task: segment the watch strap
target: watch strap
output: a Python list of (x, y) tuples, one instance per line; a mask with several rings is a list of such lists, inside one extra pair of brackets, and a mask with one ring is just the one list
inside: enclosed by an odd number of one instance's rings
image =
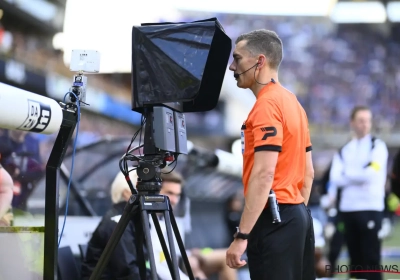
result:
[(234, 235), (235, 240), (237, 238), (247, 240), (249, 236), (249, 234), (241, 233), (238, 226), (236, 229), (237, 230), (235, 234)]
[(237, 232), (236, 237), (237, 238), (247, 240), (249, 236), (249, 234), (245, 234), (240, 232)]

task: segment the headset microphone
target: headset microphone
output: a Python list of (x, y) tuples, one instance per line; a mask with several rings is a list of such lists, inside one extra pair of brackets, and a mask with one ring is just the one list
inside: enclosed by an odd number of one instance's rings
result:
[(258, 66), (259, 63), (257, 62), (256, 64), (243, 72), (239, 74), (235, 73), (234, 76), (235, 79), (239, 78), (239, 76), (247, 72), (257, 66)]

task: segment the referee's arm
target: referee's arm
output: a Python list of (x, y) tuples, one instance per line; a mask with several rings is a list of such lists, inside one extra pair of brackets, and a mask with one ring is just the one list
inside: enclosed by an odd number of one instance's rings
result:
[(308, 119), (306, 114), (304, 110), (303, 111), (303, 115), (305, 119), (307, 122), (307, 130), (304, 136), (305, 136), (306, 145), (305, 146), (305, 150), (306, 156), (305, 161), (305, 170), (302, 189), (300, 189), (300, 193), (304, 199), (304, 203), (307, 207), (311, 191), (314, 178), (314, 171), (312, 159), (312, 146), (308, 124)]
[[(252, 132), (254, 140), (251, 148), (254, 149), (254, 159), (246, 189), (245, 200), (245, 204), (239, 227), (241, 233), (250, 233), (267, 203), (270, 191), (272, 186), (279, 153), (282, 149), (283, 135), (281, 111), (277, 108), (275, 103), (268, 100), (257, 100), (256, 106), (254, 107), (252, 125)], [(232, 268), (237, 268), (246, 264), (245, 260), (240, 260), (241, 255), (245, 252), (247, 245), (247, 240), (235, 239), (227, 250), (226, 264)]]
[(242, 215), (239, 227), (241, 232), (246, 233), (250, 233), (267, 203), (269, 195), (273, 182), (279, 153), (282, 149), (283, 137), (283, 131), (282, 118), (280, 109), (273, 101), (267, 100), (257, 101), (260, 104), (254, 110), (253, 114), (255, 114), (252, 131), (254, 138), (254, 162), (250, 176), (245, 197), (245, 206)]
[(304, 199), (304, 204), (308, 206), (308, 203), (311, 191), (314, 178), (314, 170), (312, 160), (312, 155), (311, 150), (307, 152), (306, 153), (306, 166), (305, 171), (304, 182), (303, 186), (300, 191), (302, 196)]
[(259, 151), (254, 153), (254, 163), (249, 181), (248, 190), (245, 199), (245, 206), (242, 215), (239, 227), (242, 233), (250, 233), (252, 229), (257, 221), (267, 202), (274, 178), (275, 169), (277, 162), (279, 153), (275, 151), (269, 151)]
[[(254, 157), (254, 162), (248, 184), (247, 192), (245, 196), (245, 206), (241, 218), (239, 228), (241, 233), (250, 233), (264, 208), (267, 202), (270, 190), (272, 186), (276, 166), (278, 158), (278, 152), (274, 151), (268, 151), (264, 150), (255, 152)], [(238, 268), (245, 265), (246, 261), (240, 259), (247, 247), (247, 240), (235, 239), (227, 250), (226, 257), (226, 264), (232, 268)]]

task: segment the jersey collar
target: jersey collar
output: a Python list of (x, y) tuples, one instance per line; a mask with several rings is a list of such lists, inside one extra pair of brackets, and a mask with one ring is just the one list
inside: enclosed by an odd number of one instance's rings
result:
[(279, 82), (274, 82), (276, 83), (270, 82), (264, 86), (259, 92), (257, 96), (257, 100), (258, 99), (269, 92), (271, 88), (272, 88), (277, 85), (279, 85)]

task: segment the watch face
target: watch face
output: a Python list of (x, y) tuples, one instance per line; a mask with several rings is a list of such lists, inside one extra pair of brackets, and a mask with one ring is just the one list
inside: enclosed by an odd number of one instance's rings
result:
[(236, 238), (243, 239), (248, 239), (248, 234), (244, 234), (240, 232), (239, 227), (236, 227), (236, 231), (233, 236), (236, 240)]
[(237, 238), (237, 236), (240, 231), (239, 232), (239, 227), (236, 227), (236, 231), (233, 236), (235, 238)]

